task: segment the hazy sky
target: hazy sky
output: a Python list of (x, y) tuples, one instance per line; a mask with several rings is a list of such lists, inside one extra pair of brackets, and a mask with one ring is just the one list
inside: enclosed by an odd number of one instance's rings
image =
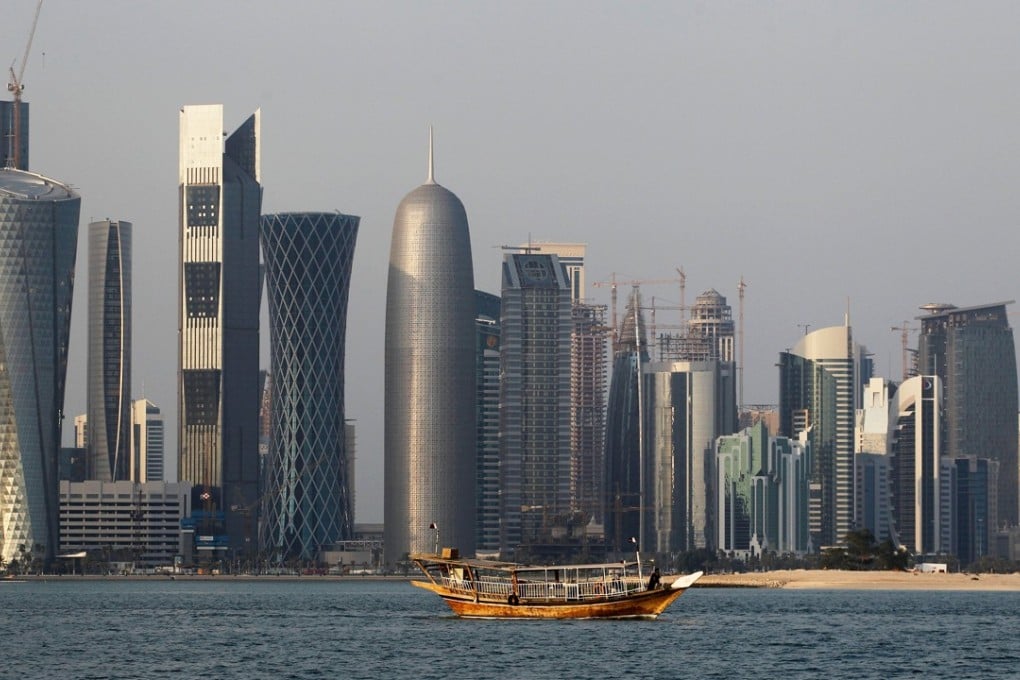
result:
[[(176, 357), (178, 108), (186, 104), (223, 103), (229, 132), (258, 107), (262, 108), (264, 211), (336, 210), (361, 216), (348, 312), (346, 404), (348, 417), (357, 419), (357, 521), (382, 521), (383, 352), (386, 273), (393, 216), (401, 197), (426, 179), (427, 125), (435, 125), (436, 180), (460, 196), (469, 214), (477, 288), (499, 293), (500, 246), (529, 239), (587, 242), (587, 280), (672, 278), (681, 265), (687, 273), (687, 301), (714, 287), (737, 309), (736, 285), (742, 274), (749, 285), (746, 296), (745, 402), (777, 402), (777, 358), (804, 330), (842, 323), (848, 302), (856, 338), (874, 352), (878, 374), (895, 377), (901, 373), (899, 325), (930, 301), (969, 305), (1017, 298), (1017, 219), (1020, 196), (1020, 4), (939, 2), (342, 2), (45, 0), (24, 80), (31, 109), (31, 169), (77, 187), (83, 196), (64, 440), (70, 440), (71, 416), (85, 411), (86, 224), (106, 217), (134, 222), (134, 397), (149, 396), (167, 415), (169, 451), (176, 451)], [(22, 58), (36, 0), (0, 0), (0, 66)], [(677, 285), (643, 287), (645, 301), (678, 302)], [(608, 304), (608, 288), (590, 288), (591, 299)], [(268, 326), (261, 353), (268, 368)]]

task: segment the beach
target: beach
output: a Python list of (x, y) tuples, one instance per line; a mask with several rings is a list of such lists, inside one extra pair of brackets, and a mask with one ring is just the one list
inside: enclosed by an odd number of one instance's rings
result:
[(820, 570), (778, 570), (774, 571), (737, 574), (707, 574), (697, 582), (696, 587), (746, 587), (755, 588), (869, 590), (955, 590), (978, 591), (1020, 591), (1020, 574), (920, 573), (916, 572)]

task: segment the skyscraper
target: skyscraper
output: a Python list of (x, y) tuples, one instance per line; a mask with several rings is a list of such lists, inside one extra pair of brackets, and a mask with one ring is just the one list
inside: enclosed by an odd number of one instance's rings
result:
[(500, 297), (476, 290), (476, 324), (477, 342), (476, 359), (477, 457), (476, 480), (476, 548), (479, 553), (496, 554), (499, 550), (500, 504), (499, 473), (499, 402), (500, 380)]
[(86, 474), (88, 479), (102, 481), (120, 481), (130, 479), (131, 299), (131, 278), (132, 224), (124, 221), (102, 220), (89, 224), (88, 342), (87, 371), (88, 452)]
[(25, 102), (20, 102), (20, 115), (16, 134), (14, 117), (15, 101), (0, 101), (0, 168), (15, 167), (14, 158), (14, 146), (19, 143), (20, 147), (16, 169), (28, 170), (29, 166), (29, 104)]
[(319, 560), (320, 549), (353, 537), (350, 470), (347, 461), (344, 394), (344, 364), (347, 309), (354, 249), (360, 218), (336, 213), (286, 213), (262, 216), (261, 235), (265, 264), (269, 312), (272, 388), (271, 397), (271, 433), (266, 469), (265, 504), (260, 547), (280, 559)]
[(14, 170), (0, 170), (0, 545), (0, 557), (8, 561), (18, 556), (18, 546), (42, 545), (46, 561), (51, 560), (58, 545), (58, 465), (78, 231), (80, 197), (67, 186), (36, 174)]
[(233, 548), (246, 551), (255, 547), (255, 507), (258, 496), (258, 414), (260, 270), (258, 237), (262, 190), (260, 183), (260, 113), (256, 110), (224, 143), (222, 105), (184, 106), (180, 112), (180, 190), (179, 422), (179, 479), (194, 483), (194, 505), (199, 531), (195, 534), (209, 539), (198, 550)]
[(846, 325), (819, 329), (803, 336), (791, 351), (780, 353), (780, 435), (795, 439), (807, 431), (813, 454), (810, 487), (810, 529), (815, 549), (840, 543), (854, 526), (854, 431), (856, 410), (859, 405), (862, 379), (870, 378), (862, 364), (865, 349), (853, 342), (851, 327)]
[(921, 373), (938, 376), (942, 381), (944, 398), (944, 455), (950, 458), (985, 457), (999, 462), (997, 500), (999, 521), (1010, 526), (1017, 525), (1019, 517), (1017, 415), (1018, 403), (1016, 358), (1013, 334), (1008, 322), (1006, 307), (1012, 301), (962, 308), (941, 304), (924, 305), (931, 314), (919, 317), (921, 325), (918, 347), (918, 368)]
[(427, 182), (406, 195), (396, 210), (391, 246), (387, 293), (385, 344), (385, 562), (395, 564), (405, 553), (432, 551), (438, 538), (443, 545), (458, 547), (465, 556), (475, 553), (476, 412), (475, 407), (475, 306), (472, 259), (467, 217), (462, 202), (451, 192), (434, 181), (431, 133)]
[(131, 420), (131, 466), (130, 479), (135, 482), (143, 483), (154, 482), (173, 482), (177, 480), (167, 479), (165, 463), (165, 439), (164, 422), (160, 408), (145, 398), (132, 401)]
[(550, 542), (553, 529), (567, 527), (578, 509), (572, 491), (571, 450), (571, 335), (573, 327), (569, 281), (555, 254), (506, 254), (502, 269), (500, 423), (500, 444), (501, 554), (511, 559), (518, 547)]

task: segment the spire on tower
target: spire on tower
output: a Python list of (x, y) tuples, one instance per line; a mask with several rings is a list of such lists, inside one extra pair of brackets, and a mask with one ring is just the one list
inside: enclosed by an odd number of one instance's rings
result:
[(429, 137), (428, 160), (428, 169), (427, 184), (435, 184), (434, 173), (433, 148), (433, 130), (431, 124), (429, 127)]

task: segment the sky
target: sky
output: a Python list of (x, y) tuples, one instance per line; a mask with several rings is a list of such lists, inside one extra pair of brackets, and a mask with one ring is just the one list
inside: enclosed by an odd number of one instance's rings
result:
[[(672, 279), (684, 268), (687, 304), (709, 287), (725, 295), (738, 316), (737, 282), (745, 279), (744, 403), (777, 403), (777, 354), (793, 346), (804, 330), (842, 324), (848, 312), (856, 340), (873, 352), (877, 374), (894, 378), (902, 373), (899, 325), (916, 323), (922, 303), (947, 302), (963, 306), (1016, 299), (1020, 171), (1020, 2), (653, 2), (551, 1), (381, 2), (232, 0), (137, 3), (130, 0), (45, 0), (23, 78), (31, 111), (31, 169), (74, 186), (83, 196), (63, 441), (71, 441), (71, 416), (85, 411), (87, 224), (106, 217), (134, 223), (132, 396), (147, 397), (164, 409), (170, 451), (176, 451), (178, 111), (183, 105), (223, 103), (228, 133), (262, 108), (263, 212), (334, 210), (361, 216), (352, 276), (347, 333), (346, 412), (357, 421), (356, 521), (382, 522), (384, 307), (392, 219), (401, 197), (426, 180), (428, 125), (434, 126), (436, 180), (461, 197), (469, 217), (476, 288), (498, 294), (501, 245), (540, 240), (587, 243), (588, 299), (608, 305), (609, 289), (596, 281)], [(21, 64), (36, 0), (0, 0), (0, 60)], [(677, 305), (678, 283), (643, 285), (645, 304)], [(261, 354), (268, 369), (268, 324), (264, 321)], [(678, 312), (661, 310), (659, 325)]]

